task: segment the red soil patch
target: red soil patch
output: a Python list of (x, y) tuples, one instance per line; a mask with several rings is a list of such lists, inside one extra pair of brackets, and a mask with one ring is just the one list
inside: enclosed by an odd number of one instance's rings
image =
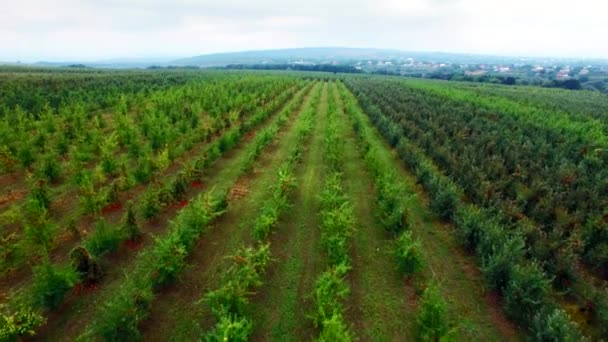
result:
[(179, 201), (176, 206), (179, 208), (182, 208), (188, 205), (189, 204), (189, 200), (188, 199), (184, 199), (184, 200)]
[(74, 287), (73, 291), (75, 296), (82, 296), (90, 294), (98, 289), (98, 285), (93, 283), (89, 284), (79, 283)]
[(0, 205), (3, 205), (7, 203), (10, 203), (23, 198), (27, 192), (26, 190), (15, 190), (13, 191), (9, 191), (6, 195), (0, 196)]
[(111, 203), (107, 205), (102, 209), (102, 213), (105, 214), (118, 211), (122, 209), (122, 204), (118, 202), (114, 203)]
[(195, 189), (199, 189), (204, 187), (204, 184), (202, 182), (198, 181), (194, 181), (192, 182), (191, 183), (191, 187)]
[(128, 239), (130, 240), (124, 240), (123, 244), (125, 247), (133, 251), (135, 251), (142, 247), (143, 245), (143, 241), (136, 241)]

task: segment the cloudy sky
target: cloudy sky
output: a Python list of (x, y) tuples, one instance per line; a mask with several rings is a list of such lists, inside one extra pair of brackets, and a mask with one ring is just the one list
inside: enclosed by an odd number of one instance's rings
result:
[(67, 60), (99, 60), (113, 58), (182, 57), (215, 52), (275, 48), (332, 46), (390, 48), (414, 51), (435, 51), (537, 56), (595, 57), (608, 58), (608, 6), (601, 0), (309, 0), (292, 1), (274, 0), (4, 0), (0, 8), (0, 60), (8, 61)]

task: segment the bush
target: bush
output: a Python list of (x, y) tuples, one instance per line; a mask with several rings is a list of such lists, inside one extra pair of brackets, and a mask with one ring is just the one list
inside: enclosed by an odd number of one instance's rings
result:
[(431, 182), (433, 183), (431, 193), (431, 198), (430, 209), (442, 219), (446, 220), (450, 220), (456, 210), (459, 203), (458, 194), (454, 186), (447, 182), (443, 182), (437, 177), (433, 177)]
[(479, 208), (471, 206), (461, 206), (456, 212), (454, 216), (454, 221), (457, 228), (457, 234), (461, 242), (469, 252), (474, 252), (480, 242), (488, 224), (492, 224), (482, 213), (482, 212)]
[(141, 214), (144, 218), (149, 219), (153, 218), (159, 214), (162, 210), (163, 206), (161, 202), (158, 197), (158, 192), (154, 191), (150, 191), (152, 192), (147, 192), (144, 196), (142, 205)]
[[(89, 335), (98, 335), (107, 341), (133, 341), (142, 339), (138, 327), (139, 322), (145, 318), (149, 312), (150, 304), (153, 298), (153, 294), (150, 287), (143, 283), (144, 279), (140, 278), (133, 281), (129, 280), (123, 284), (109, 302), (104, 303), (104, 310), (97, 316), (92, 330), (84, 334)], [(93, 336), (86, 336), (89, 341)]]
[(324, 320), (322, 323), (322, 328), (318, 340), (320, 342), (349, 342), (353, 340), (351, 333), (350, 333), (342, 315), (340, 313), (334, 312), (329, 319)]
[(131, 241), (136, 242), (140, 241), (143, 235), (143, 233), (139, 227), (132, 202), (127, 203), (127, 211), (123, 220), (122, 228), (123, 232), (127, 239)]
[(270, 252), (269, 245), (261, 245), (256, 249), (249, 248), (239, 250), (235, 255), (231, 257), (235, 263), (227, 270), (223, 286), (216, 290), (208, 293), (205, 298), (209, 304), (212, 312), (218, 317), (244, 314), (244, 307), (248, 302), (247, 296), (250, 294), (251, 290), (262, 285), (261, 274), (265, 269), (270, 260)]
[(450, 329), (450, 325), (448, 317), (448, 308), (446, 303), (439, 293), (439, 289), (437, 284), (431, 283), (425, 290), (420, 301), (419, 307), (416, 319), (417, 325), (417, 335), (419, 340), (424, 341), (446, 341), (451, 333)]
[(226, 341), (243, 342), (249, 341), (249, 336), (253, 330), (253, 325), (251, 321), (245, 318), (234, 315), (227, 315), (221, 317), (219, 321), (211, 332), (204, 336), (204, 340), (210, 342), (222, 342)]
[(45, 323), (46, 320), (38, 313), (33, 311), (29, 308), (21, 307), (15, 313), (9, 314), (0, 313), (0, 341), (17, 341), (20, 337), (29, 336), (34, 336), (36, 329), (40, 326)]
[(510, 279), (506, 287), (504, 294), (506, 310), (509, 315), (521, 323), (529, 323), (535, 314), (545, 307), (550, 286), (550, 281), (546, 278), (544, 273), (537, 264), (528, 264), (526, 265), (515, 265), (512, 269)]
[(155, 246), (151, 253), (152, 253), (151, 260), (156, 261), (153, 266), (155, 271), (152, 277), (152, 281), (154, 288), (159, 288), (173, 281), (178, 273), (183, 267), (185, 263), (184, 261), (188, 253), (178, 234), (171, 232), (170, 235), (155, 241)]
[(33, 269), (34, 277), (31, 296), (36, 304), (44, 308), (49, 309), (55, 308), (62, 302), (66, 292), (70, 289), (77, 283), (79, 276), (71, 267), (55, 265), (51, 264), (49, 260), (45, 260)]
[(340, 264), (325, 272), (320, 276), (315, 285), (314, 299), (316, 303), (316, 313), (312, 316), (315, 326), (322, 326), (323, 322), (330, 320), (336, 311), (339, 313), (343, 311), (341, 301), (345, 299), (349, 293), (349, 288), (344, 279), (350, 267), (345, 264)]
[(565, 312), (559, 309), (555, 309), (552, 311), (539, 313), (534, 316), (533, 327), (533, 340), (545, 342), (574, 342), (584, 340), (577, 326), (573, 323)]
[(30, 187), (30, 200), (33, 201), (36, 206), (45, 210), (48, 210), (50, 207), (51, 200), (50, 200), (48, 187), (45, 181), (41, 179), (30, 182), (33, 184)]
[(406, 275), (410, 275), (419, 271), (423, 266), (422, 258), (420, 250), (422, 249), (419, 241), (414, 241), (411, 235), (412, 235), (410, 231), (405, 231), (395, 240), (394, 254), (397, 260), (399, 270)]
[(42, 162), (41, 169), (42, 175), (50, 182), (56, 182), (59, 178), (61, 171), (61, 166), (58, 161), (58, 157), (53, 154), (49, 154), (44, 157)]
[(524, 249), (524, 240), (519, 236), (512, 236), (502, 243), (498, 242), (493, 247), (492, 251), (488, 253), (482, 254), (482, 269), (487, 281), (492, 288), (502, 292), (510, 281), (512, 269), (519, 261), (523, 259)]
[(110, 227), (105, 221), (100, 219), (96, 222), (94, 231), (91, 234), (84, 242), (84, 246), (96, 259), (106, 253), (116, 250), (119, 246), (121, 241), (123, 240), (121, 231), (115, 227)]
[(50, 222), (46, 216), (42, 216), (44, 217), (39, 218), (39, 221), (31, 224), (26, 225), (24, 232), (26, 240), (28, 244), (32, 250), (37, 250), (48, 251), (51, 247), (55, 234), (57, 230), (55, 225)]
[(378, 210), (382, 226), (390, 233), (397, 234), (401, 231), (408, 228), (408, 217), (403, 194), (400, 188), (397, 186), (394, 175), (389, 173), (383, 173), (383, 175), (377, 178), (377, 198)]

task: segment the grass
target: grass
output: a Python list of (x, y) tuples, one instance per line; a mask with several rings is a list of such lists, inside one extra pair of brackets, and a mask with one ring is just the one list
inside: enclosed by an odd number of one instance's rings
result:
[(322, 165), (323, 143), (323, 134), (326, 123), (327, 107), (327, 85), (324, 85), (309, 146), (303, 157), (301, 165), (297, 167), (295, 173), (299, 188), (295, 189), (292, 209), (283, 218), (271, 238), (271, 242), (276, 260), (269, 268), (266, 283), (258, 295), (252, 301), (251, 317), (256, 324), (252, 340), (277, 340), (286, 341), (299, 340), (313, 335), (312, 325), (305, 316), (312, 310), (309, 294), (314, 286), (314, 280), (322, 268), (320, 255), (321, 251), (317, 243), (318, 237), (317, 228), (319, 221), (317, 214), (319, 209), (317, 195), (322, 187), (323, 174)]

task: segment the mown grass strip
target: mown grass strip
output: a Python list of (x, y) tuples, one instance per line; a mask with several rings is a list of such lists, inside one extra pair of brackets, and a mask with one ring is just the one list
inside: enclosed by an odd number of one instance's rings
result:
[(252, 233), (256, 242), (254, 246), (240, 249), (232, 258), (236, 261), (227, 271), (220, 288), (205, 294), (201, 301), (207, 302), (217, 321), (216, 326), (203, 337), (208, 341), (242, 341), (247, 340), (253, 330), (253, 322), (247, 317), (246, 308), (253, 290), (263, 285), (262, 276), (271, 258), (269, 236), (270, 232), (276, 227), (281, 213), (289, 207), (289, 195), (297, 184), (293, 174), (293, 169), (301, 157), (302, 148), (313, 127), (314, 109), (318, 100), (318, 93), (316, 93), (309, 106), (302, 114), (296, 126), (296, 141), (286, 160), (279, 170), (276, 183), (272, 186), (270, 196), (264, 203), (252, 228)]

